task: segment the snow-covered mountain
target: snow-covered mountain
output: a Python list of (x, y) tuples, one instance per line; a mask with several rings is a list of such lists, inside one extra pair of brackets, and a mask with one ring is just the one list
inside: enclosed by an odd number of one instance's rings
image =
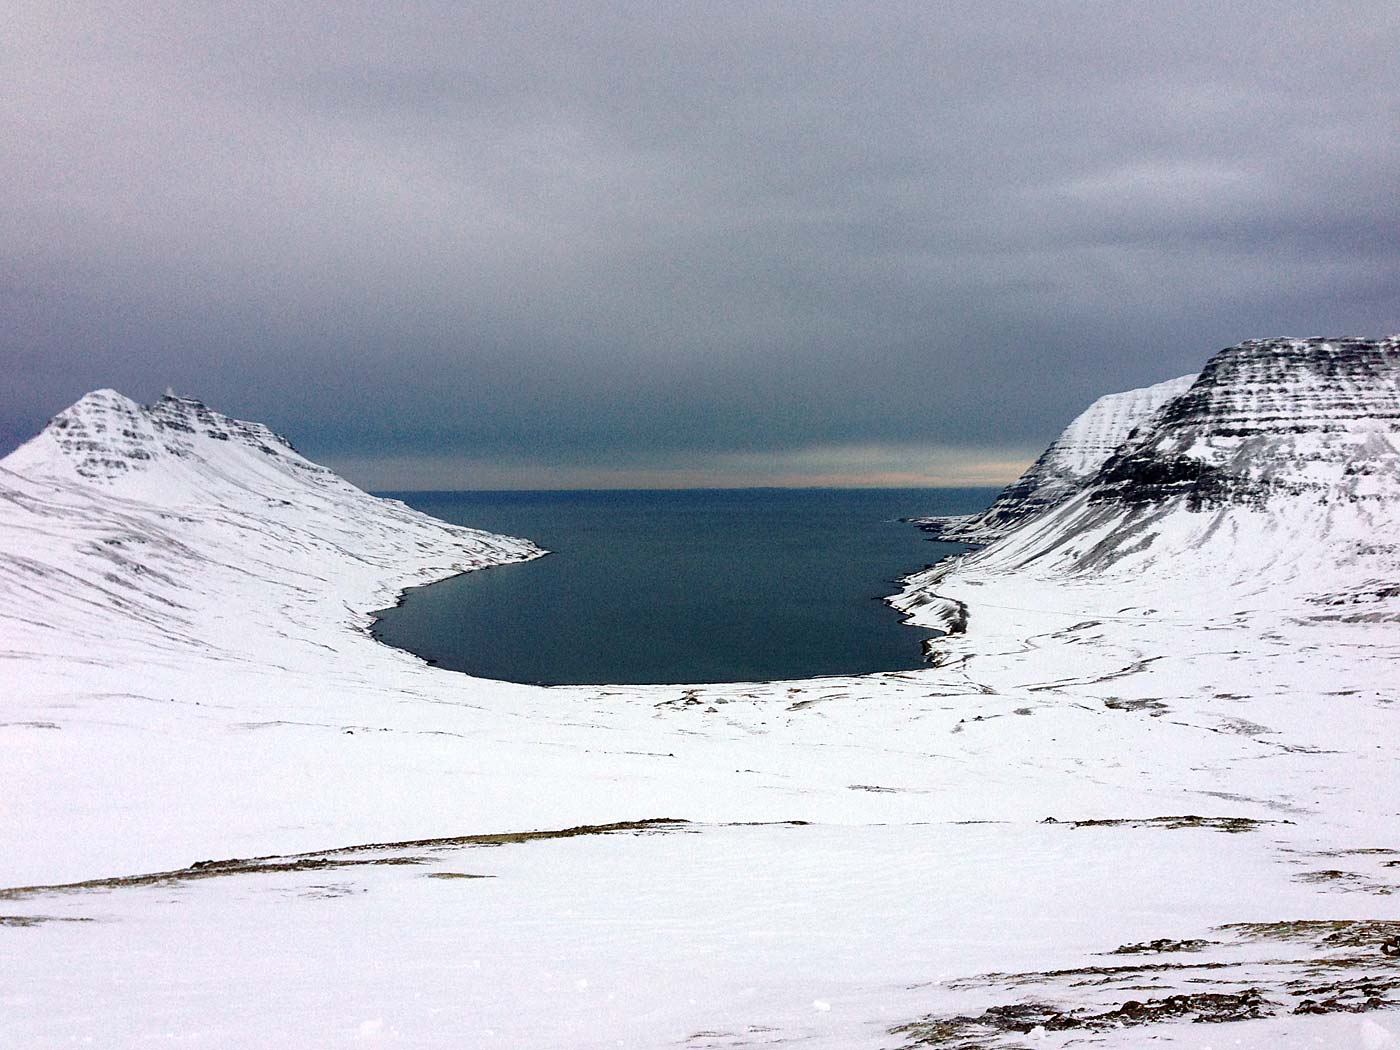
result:
[(1191, 374), (1144, 388), (1102, 396), (1071, 422), (1059, 436), (1019, 478), (1002, 491), (987, 510), (967, 518), (922, 518), (920, 525), (941, 540), (986, 544), (1006, 534), (1025, 520), (1067, 500), (1085, 486), (1134, 429), (1147, 422), (1160, 407), (1189, 388), (1196, 377)]
[[(443, 523), (395, 501), (374, 497), (297, 453), (287, 441), (263, 425), (229, 418), (192, 399), (169, 395), (146, 407), (110, 389), (87, 395), (52, 419), (42, 432), (0, 461), (0, 501), (10, 512), (0, 517), (0, 598), (8, 609), (7, 639), (53, 655), (83, 647), (94, 632), (120, 637), (135, 631), (156, 648), (216, 645), (266, 650), (257, 626), (237, 628), (251, 584), (286, 610), (327, 608), (336, 620), (346, 620), (348, 607), (389, 603), (403, 586), (459, 571), (528, 558), (542, 553), (531, 543)], [(359, 611), (347, 617), (358, 627), (368, 621)], [(39, 602), (43, 616), (21, 615)], [(104, 612), (121, 622), (101, 624)]]
[(1395, 571), (1400, 509), (1400, 340), (1277, 340), (1250, 341), (1221, 351), (1210, 360), (1200, 377), (1114, 452), (1076, 498), (1029, 523), (988, 556), (988, 563), (1009, 567), (1031, 563), (1065, 572), (1132, 574), (1207, 575), (1248, 589), (1277, 588), (1288, 579), (1300, 585), (1336, 583), (1341, 569), (1384, 577)]
[(952, 594), (953, 580), (1068, 576), (1129, 591), (1144, 587), (1188, 603), (1215, 591), (1282, 602), (1291, 597), (1351, 609), (1352, 614), (1400, 620), (1395, 582), (1400, 579), (1400, 338), (1381, 339), (1277, 339), (1248, 341), (1218, 352), (1195, 380), (1157, 408), (1068, 498), (1029, 514), (991, 546), (918, 574), (894, 604), (912, 613), (921, 608), (943, 625), (962, 625), (966, 606), (931, 600), (933, 593)]
[(139, 487), (142, 495), (165, 500), (188, 498), (193, 494), (180, 489), (193, 487), (194, 493), (205, 497), (215, 484), (227, 482), (258, 491), (291, 476), (299, 484), (312, 477), (327, 479), (334, 475), (300, 457), (286, 440), (262, 424), (235, 420), (214, 411), (199, 401), (170, 394), (145, 407), (111, 389), (92, 391), (53, 418), (41, 433), (6, 458), (6, 468), (33, 476), (85, 479), (130, 495)]
[(1400, 337), (1383, 340), (1341, 339), (1279, 339), (1250, 341), (1218, 352), (1184, 393), (1173, 399), (1149, 425), (1118, 449), (1094, 479), (1090, 502), (1097, 505), (1167, 504), (1181, 497), (1192, 511), (1220, 505), (1261, 506), (1282, 498), (1302, 498), (1323, 503), (1392, 502), (1400, 491), (1396, 444), (1400, 436)]

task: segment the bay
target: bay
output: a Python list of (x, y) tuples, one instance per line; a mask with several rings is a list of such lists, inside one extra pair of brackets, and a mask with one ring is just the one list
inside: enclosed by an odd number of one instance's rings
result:
[(900, 578), (964, 547), (932, 541), (902, 517), (975, 512), (990, 503), (996, 489), (787, 489), (385, 493), (444, 520), (530, 539), (552, 552), (545, 558), (466, 574), (407, 591), (398, 607), (382, 612), (372, 628), (375, 638), (443, 667), (486, 678), (540, 684), (635, 684), (761, 681), (911, 669), (922, 665), (922, 643), (932, 632), (907, 626), (880, 598), (896, 592)]

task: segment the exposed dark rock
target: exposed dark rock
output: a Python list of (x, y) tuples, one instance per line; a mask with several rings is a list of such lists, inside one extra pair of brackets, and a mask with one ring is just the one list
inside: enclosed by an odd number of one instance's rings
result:
[(1188, 815), (1141, 818), (1102, 818), (1078, 820), (1062, 820), (1052, 817), (1043, 818), (1042, 824), (1061, 824), (1072, 828), (1105, 827), (1159, 828), (1172, 830), (1190, 828), (1210, 829), (1230, 833), (1252, 832), (1262, 826), (1273, 824), (1288, 824), (1293, 822), (1242, 817), (1212, 817)]
[(1120, 946), (1110, 953), (1115, 955), (1185, 952), (1197, 952), (1218, 943), (1203, 939), (1193, 939), (1175, 940), (1167, 938), (1161, 938), (1151, 941)]
[(1366, 429), (1400, 430), (1400, 339), (1254, 339), (1218, 352), (1189, 389), (1163, 406), (1152, 422), (1107, 459), (1088, 490), (1090, 503), (1136, 506), (1161, 503), (1181, 496), (1192, 511), (1225, 504), (1260, 505), (1275, 495), (1323, 492), (1325, 483), (1308, 476), (1307, 464), (1318, 455), (1310, 450), (1294, 463), (1288, 451), (1307, 435), (1337, 436), (1320, 455), (1335, 458), (1344, 477), (1361, 477), (1373, 472), (1369, 458), (1351, 456), (1349, 447), (1365, 442), (1365, 432), (1354, 433), (1353, 422), (1364, 419)]
[(934, 1046), (956, 1050), (972, 1050), (988, 1045), (986, 1040), (1010, 1033), (1027, 1034), (1040, 1030), (1051, 1032), (1072, 1030), (1101, 1031), (1173, 1021), (1218, 1023), (1258, 1019), (1273, 1015), (1276, 1006), (1256, 987), (1233, 993), (1213, 992), (1174, 995), (1158, 999), (1128, 1000), (1115, 1009), (1096, 1013), (1061, 1010), (1052, 1004), (1037, 1002), (992, 1006), (977, 1016), (930, 1017), (892, 1030), (892, 1034), (912, 1036), (911, 1046)]

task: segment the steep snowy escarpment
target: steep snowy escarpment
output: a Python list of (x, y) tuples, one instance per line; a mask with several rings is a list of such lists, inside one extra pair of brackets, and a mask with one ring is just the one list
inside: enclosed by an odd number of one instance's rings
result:
[(1077, 417), (1017, 480), (1003, 490), (988, 509), (969, 518), (925, 519), (922, 526), (941, 540), (983, 544), (992, 542), (1026, 520), (1069, 499), (1083, 488), (1136, 428), (1148, 422), (1160, 407), (1189, 388), (1196, 376), (1184, 376), (1144, 388), (1103, 396)]
[(287, 441), (262, 425), (229, 418), (192, 399), (167, 396), (147, 408), (109, 389), (92, 392), (54, 418), (44, 430), (0, 463), (0, 593), (8, 643), (51, 656), (85, 650), (95, 636), (138, 636), (157, 651), (209, 645), (266, 656), (294, 643), (283, 626), (249, 614), (249, 604), (275, 607), (295, 621), (323, 618), (360, 626), (401, 587), (436, 576), (532, 557), (541, 553), (530, 543), (442, 523), (394, 501), (375, 498), (298, 454)]

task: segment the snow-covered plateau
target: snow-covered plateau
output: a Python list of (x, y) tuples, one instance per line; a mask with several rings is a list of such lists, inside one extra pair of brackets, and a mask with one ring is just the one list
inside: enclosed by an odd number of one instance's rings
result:
[(361, 491), (304, 459), (272, 432), (175, 397), (145, 408), (109, 390), (87, 395), (0, 464), (0, 799), (0, 1044), (19, 1046), (333, 1047), (377, 1042), (420, 1047), (1235, 1047), (1400, 1047), (1400, 340), (1259, 340), (1220, 351), (1198, 376), (1097, 402), (1036, 464), (1050, 488), (983, 548), (912, 576), (893, 602), (916, 621), (948, 628), (927, 670), (790, 682), (546, 689), (467, 678), (374, 642), (368, 618), (409, 584), (542, 553), (529, 543), (446, 525)]

